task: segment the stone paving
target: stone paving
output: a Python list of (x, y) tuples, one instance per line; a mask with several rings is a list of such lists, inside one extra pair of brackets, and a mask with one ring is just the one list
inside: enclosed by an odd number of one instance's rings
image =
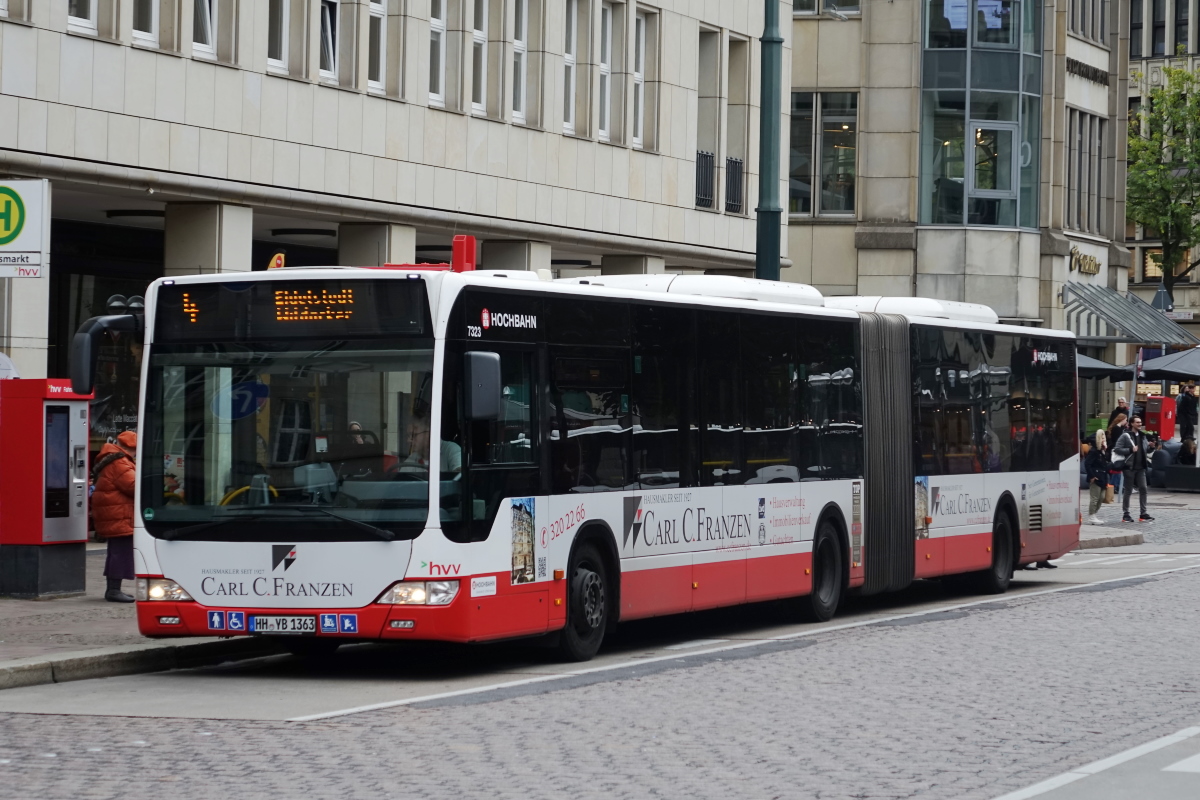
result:
[[(939, 615), (828, 633), (759, 656), (681, 660), (674, 669), (537, 695), (485, 695), (470, 704), (399, 708), (310, 723), (260, 723), (0, 714), (0, 796), (28, 798), (291, 798), (459, 797), (482, 798), (913, 798), (985, 800), (1200, 722), (1200, 637), (1188, 635), (1200, 613), (1200, 571), (1189, 571), (990, 604)], [(288, 691), (285, 682), (262, 691)]]
[[(1113, 504), (1102, 505), (1098, 516), (1105, 525), (1088, 527), (1088, 535), (1101, 535), (1101, 527), (1106, 535), (1117, 535), (1127, 533), (1142, 533), (1146, 544), (1173, 544), (1200, 543), (1200, 495), (1177, 493), (1169, 493), (1159, 489), (1152, 489), (1148, 495), (1148, 512), (1155, 518), (1153, 522), (1143, 523), (1122, 523), (1122, 503), (1119, 495)], [(1131, 497), (1130, 510), (1135, 519), (1140, 515), (1136, 490)], [(1088, 509), (1088, 494), (1081, 491), (1081, 509), (1085, 515)]]

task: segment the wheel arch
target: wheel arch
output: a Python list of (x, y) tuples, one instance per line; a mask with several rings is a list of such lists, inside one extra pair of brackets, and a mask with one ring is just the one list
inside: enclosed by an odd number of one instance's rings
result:
[(569, 565), (580, 547), (588, 543), (596, 543), (611, 577), (612, 596), (609, 619), (611, 624), (619, 621), (621, 606), (621, 578), (620, 557), (611, 528), (604, 521), (592, 520), (581, 526), (572, 543), (567, 563)]
[(818, 515), (814, 536), (815, 542), (815, 531), (820, 529), (821, 525), (828, 521), (833, 524), (837, 531), (837, 537), (842, 556), (842, 586), (844, 590), (848, 586), (850, 574), (850, 555), (848, 530), (841, 507), (835, 501), (828, 501)]

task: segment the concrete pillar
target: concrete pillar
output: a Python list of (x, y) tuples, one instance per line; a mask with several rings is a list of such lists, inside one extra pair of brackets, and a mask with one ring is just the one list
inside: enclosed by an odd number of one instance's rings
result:
[(343, 223), (339, 225), (338, 265), (364, 267), (388, 264), (411, 264), (416, 262), (416, 228), (403, 225), (371, 223)]
[(252, 271), (253, 208), (215, 203), (179, 203), (167, 205), (165, 215), (164, 276)]
[(488, 270), (513, 270), (534, 271), (542, 269), (551, 270), (551, 246), (547, 243), (528, 241), (496, 240), (484, 240), (482, 250), (481, 266)]
[(612, 255), (603, 255), (601, 262), (601, 275), (659, 274), (665, 273), (665, 259), (660, 257), (646, 256)]

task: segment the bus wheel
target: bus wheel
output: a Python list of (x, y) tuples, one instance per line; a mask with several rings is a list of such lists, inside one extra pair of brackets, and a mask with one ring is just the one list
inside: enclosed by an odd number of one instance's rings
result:
[(812, 555), (813, 580), (811, 593), (800, 599), (801, 615), (809, 621), (822, 622), (830, 620), (835, 614), (841, 599), (843, 584), (843, 567), (842, 550), (838, 540), (838, 532), (836, 527), (830, 520), (825, 520), (819, 526), (814, 539)]
[(567, 622), (559, 641), (559, 651), (564, 660), (577, 662), (590, 660), (595, 656), (602, 642), (608, 622), (608, 598), (607, 571), (598, 551), (593, 544), (584, 544), (574, 554), (570, 566), (567, 605)]
[(1007, 591), (1013, 574), (1014, 558), (1014, 540), (1012, 519), (1008, 512), (1001, 508), (997, 513), (993, 523), (992, 540), (992, 566), (974, 574), (972, 584), (977, 592), (987, 594), (1000, 594)]

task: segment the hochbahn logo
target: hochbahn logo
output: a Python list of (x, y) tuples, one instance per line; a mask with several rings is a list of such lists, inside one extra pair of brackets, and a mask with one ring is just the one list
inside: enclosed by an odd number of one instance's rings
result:
[(1058, 364), (1058, 353), (1034, 350), (1032, 352), (1032, 360), (1034, 364), (1044, 365), (1053, 363)]
[(272, 571), (277, 570), (282, 563), (285, 572), (289, 569), (296, 560), (297, 556), (295, 545), (272, 545)]
[(20, 234), (24, 226), (26, 218), (26, 211), (20, 195), (10, 187), (0, 185), (0, 245), (6, 245), (14, 241)]
[(501, 328), (512, 328), (537, 329), (537, 315), (528, 315), (505, 313), (490, 313), (488, 309), (483, 309), (481, 315), (481, 325), (484, 330), (492, 327)]

